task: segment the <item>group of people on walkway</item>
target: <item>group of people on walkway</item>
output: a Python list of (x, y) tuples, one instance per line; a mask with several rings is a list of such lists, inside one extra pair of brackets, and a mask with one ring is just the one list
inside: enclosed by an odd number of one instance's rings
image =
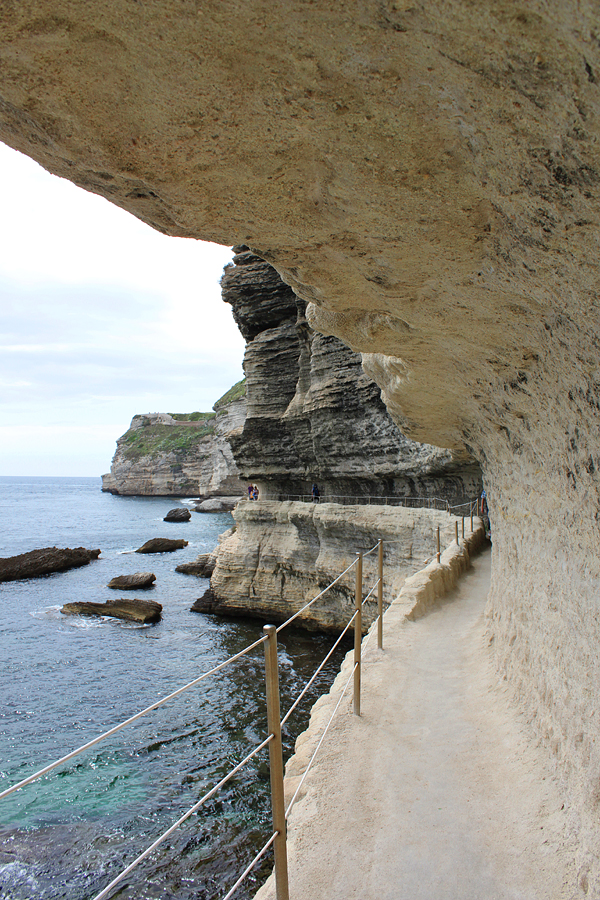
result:
[(248, 486), (248, 500), (259, 500), (259, 492), (258, 487), (254, 484), (250, 483)]

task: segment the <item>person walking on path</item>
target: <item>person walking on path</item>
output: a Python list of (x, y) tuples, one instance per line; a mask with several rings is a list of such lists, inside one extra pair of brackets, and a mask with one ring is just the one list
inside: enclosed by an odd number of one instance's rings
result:
[(313, 502), (318, 503), (320, 498), (320, 494), (319, 489), (316, 483), (312, 483), (312, 498)]

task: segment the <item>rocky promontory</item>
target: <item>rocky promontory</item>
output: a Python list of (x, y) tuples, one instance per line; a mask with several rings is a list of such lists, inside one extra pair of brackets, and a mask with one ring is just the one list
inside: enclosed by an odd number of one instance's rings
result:
[[(313, 504), (296, 501), (241, 502), (234, 512), (236, 527), (220, 543), (209, 595), (194, 605), (193, 611), (255, 617), (275, 622), (283, 621), (302, 607), (330, 583), (354, 561), (356, 552), (371, 550), (381, 538), (384, 542), (384, 564), (386, 573), (385, 592), (386, 604), (400, 592), (406, 577), (421, 569), (436, 555), (436, 529), (440, 526), (442, 547), (448, 545), (454, 537), (454, 520), (444, 511), (370, 505)], [(345, 626), (354, 609), (355, 573), (353, 569), (299, 619), (304, 627), (338, 631)], [(375, 552), (363, 559), (363, 580), (365, 596), (377, 580), (377, 556)], [(376, 592), (364, 606), (363, 623), (367, 628), (376, 617)]]
[(232, 387), (214, 406), (210, 413), (197, 412), (186, 414), (152, 413), (134, 416), (127, 432), (118, 439), (110, 473), (102, 476), (102, 490), (113, 494), (130, 495), (199, 496), (203, 499), (226, 496), (240, 496), (244, 489), (228, 441), (229, 434), (242, 427), (245, 417), (245, 386), (243, 381)]

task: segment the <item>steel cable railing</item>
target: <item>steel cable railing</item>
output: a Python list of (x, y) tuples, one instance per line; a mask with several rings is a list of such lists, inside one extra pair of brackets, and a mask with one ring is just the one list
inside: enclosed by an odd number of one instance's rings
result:
[(228, 892), (221, 900), (230, 900), (237, 889), (243, 882), (250, 873), (256, 864), (273, 844), (278, 835), (278, 832), (274, 832), (263, 847), (256, 855), (252, 861), (247, 867)]
[(355, 674), (357, 665), (355, 664), (349, 677), (341, 693), (337, 703), (330, 718), (312, 755), (293, 796), (286, 810), (286, 819), (288, 818), (300, 790), (317, 755), (319, 750), (343, 699), (347, 689)]
[(115, 887), (134, 869), (146, 858), (168, 837), (206, 802), (210, 799), (248, 762), (273, 740), (273, 734), (270, 735), (250, 753), (208, 792), (158, 838), (116, 877), (99, 893), (92, 900), (104, 900)]
[(278, 633), (279, 633), (293, 621), (297, 618), (336, 584), (341, 580), (341, 578), (357, 564), (357, 560), (354, 560), (340, 575), (310, 601), (304, 606), (276, 628)]
[(281, 725), (283, 726), (313, 683), (316, 678), (341, 642), (343, 638), (353, 623), (356, 616), (356, 611), (348, 622), (344, 629), (320, 664), (315, 671), (303, 689), (281, 721)]
[[(384, 539), (380, 539), (372, 548), (362, 553), (324, 589), (278, 627), (265, 626), (265, 634), (247, 647), (175, 691), (159, 700), (53, 763), (0, 793), (0, 800), (39, 778), (193, 687), (262, 644), (265, 648), (265, 664), (267, 696), (268, 736), (104, 888), (92, 900), (104, 900), (121, 881), (230, 780), (238, 771), (267, 746), (269, 746), (274, 831), (269, 839), (222, 899), (229, 900), (267, 850), (274, 845), (275, 855), (275, 870), (278, 900), (289, 900), (287, 883), (286, 820), (322, 744), (351, 681), (354, 679), (354, 713), (360, 716), (361, 649), (367, 647), (375, 629), (362, 641), (362, 609), (377, 588), (378, 594), (378, 614), (373, 624), (377, 623), (378, 647), (383, 650), (382, 630), (383, 616), (383, 549)], [(342, 579), (354, 567), (356, 575), (354, 613), (285, 716), (281, 718), (279, 708), (279, 683), (277, 653), (277, 634), (294, 621)], [(283, 799), (283, 773), (281, 728), (288, 720), (352, 625), (354, 625), (354, 663), (350, 675), (289, 804), (285, 810)], [(367, 594), (363, 597), (363, 558), (378, 549), (378, 577)], [(437, 530), (438, 560), (440, 552), (439, 525)], [(458, 543), (458, 526), (456, 522), (456, 539)]]
[(267, 640), (264, 636), (233, 656), (204, 673), (192, 681), (127, 719), (90, 741), (14, 785), (0, 792), (0, 800), (34, 781), (116, 733), (135, 721), (195, 686), (203, 680), (221, 670)]

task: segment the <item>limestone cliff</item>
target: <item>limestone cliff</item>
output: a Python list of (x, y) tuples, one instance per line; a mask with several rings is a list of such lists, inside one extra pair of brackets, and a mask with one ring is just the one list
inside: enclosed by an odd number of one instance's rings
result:
[(208, 498), (226, 496), (240, 496), (244, 490), (229, 444), (230, 436), (242, 428), (245, 416), (245, 400), (242, 382), (216, 402), (213, 413), (194, 413), (185, 415), (151, 414), (134, 416), (129, 429), (117, 442), (117, 449), (112, 461), (110, 474), (103, 476), (102, 491), (126, 495), (164, 495)]
[[(211, 579), (212, 598), (209, 606), (199, 600), (197, 610), (207, 609), (229, 615), (249, 615), (280, 622), (296, 612), (331, 582), (353, 562), (356, 551), (369, 551), (381, 538), (384, 542), (385, 572), (393, 572), (392, 580), (385, 583), (385, 605), (398, 594), (407, 576), (422, 568), (436, 553), (436, 529), (440, 525), (442, 546), (449, 544), (454, 537), (454, 520), (444, 511), (361, 505), (317, 504), (294, 501), (240, 502), (233, 513), (237, 528), (220, 543), (216, 567)], [(355, 571), (351, 571), (302, 616), (303, 626), (341, 631), (353, 614)], [(365, 595), (372, 588), (377, 578), (377, 552), (363, 559)], [(364, 607), (364, 626), (368, 627), (377, 615), (375, 593)]]
[(406, 439), (389, 415), (378, 387), (363, 371), (361, 357), (336, 338), (316, 333), (306, 321), (306, 306), (283, 281), (272, 267), (243, 246), (236, 248), (233, 264), (226, 267), (222, 280), (223, 299), (232, 306), (234, 318), (247, 343), (244, 360), (246, 380), (247, 414), (244, 426), (230, 438), (235, 459), (243, 478), (259, 484), (261, 499), (277, 499), (310, 494), (311, 484), (317, 482), (323, 499), (382, 497), (439, 497), (456, 505), (479, 494), (481, 479), (480, 467), (464, 453), (453, 453)]
[(157, 0), (73, 4), (70, 0), (30, 0), (6, 4), (0, 24), (0, 63), (3, 69), (0, 137), (54, 172), (102, 195), (166, 233), (250, 246), (271, 263), (308, 304), (307, 317), (319, 333), (332, 333), (363, 355), (363, 362), (405, 435), (450, 449), (470, 449), (482, 464), (494, 529), (494, 560), (489, 622), (499, 667), (539, 728), (568, 782), (568, 798), (581, 839), (580, 888), (592, 896), (600, 894), (600, 719), (597, 708), (600, 680), (599, 414), (600, 410), (598, 239), (600, 216), (600, 47), (597, 4), (590, 0), (514, 3), (462, 0), (366, 3), (255, 3), (243, 8), (227, 1), (197, 5)]

